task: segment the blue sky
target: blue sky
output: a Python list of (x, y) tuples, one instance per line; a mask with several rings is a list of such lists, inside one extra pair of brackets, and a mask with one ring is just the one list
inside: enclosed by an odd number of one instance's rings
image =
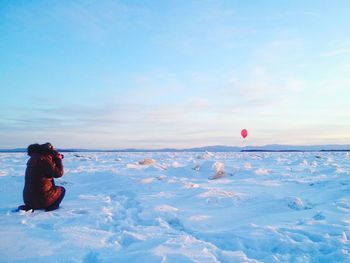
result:
[[(185, 147), (220, 144), (241, 146), (277, 143), (286, 144), (350, 144), (350, 30), (349, 1), (253, 1), (39, 1), (20, 1), (0, 0), (0, 148), (25, 147), (30, 143), (50, 141), (59, 147), (110, 148), (136, 147), (140, 148)], [(241, 128), (247, 128), (250, 134), (244, 141), (240, 136)]]

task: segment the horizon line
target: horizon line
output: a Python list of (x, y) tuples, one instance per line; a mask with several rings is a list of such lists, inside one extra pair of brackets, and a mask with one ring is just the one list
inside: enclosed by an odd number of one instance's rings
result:
[[(333, 150), (339, 150), (350, 151), (350, 144), (315, 144), (307, 145), (301, 144), (297, 145), (291, 144), (268, 144), (264, 145), (252, 145), (242, 146), (220, 145), (212, 145), (200, 146), (184, 148), (166, 147), (158, 148), (137, 148), (133, 147), (119, 148), (99, 148), (95, 147), (93, 148), (77, 147), (57, 148), (58, 150), (63, 151), (69, 152), (80, 151), (84, 151), (117, 152), (121, 152), (134, 151), (143, 152), (170, 151), (189, 151), (197, 149), (198, 150), (204, 151), (208, 148), (222, 147), (223, 148), (236, 148), (236, 150), (245, 151), (308, 151), (307, 147), (308, 148), (320, 148), (318, 149), (309, 149), (310, 151)], [(15, 148), (0, 148), (0, 151), (4, 152), (9, 151), (16, 151), (21, 152), (26, 151), (27, 147)], [(281, 149), (262, 149), (265, 147), (278, 147)], [(334, 146), (336, 149), (329, 148)], [(304, 149), (295, 149), (299, 147)], [(285, 149), (289, 147), (293, 149)], [(321, 149), (325, 147), (327, 149)], [(342, 147), (344, 149), (338, 149)]]

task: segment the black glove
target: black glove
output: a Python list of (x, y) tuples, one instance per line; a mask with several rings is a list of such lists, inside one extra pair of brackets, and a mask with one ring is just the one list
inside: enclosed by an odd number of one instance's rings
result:
[(52, 154), (55, 159), (60, 159), (61, 161), (64, 157), (64, 155), (55, 150), (52, 150)]

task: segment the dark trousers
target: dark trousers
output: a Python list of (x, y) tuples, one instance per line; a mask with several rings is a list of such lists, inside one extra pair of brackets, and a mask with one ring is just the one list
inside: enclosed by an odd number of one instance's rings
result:
[(57, 200), (51, 205), (50, 206), (45, 208), (45, 211), (52, 211), (58, 209), (60, 204), (62, 201), (65, 195), (65, 191), (66, 192), (64, 187), (60, 186), (59, 186), (61, 189), (61, 194)]

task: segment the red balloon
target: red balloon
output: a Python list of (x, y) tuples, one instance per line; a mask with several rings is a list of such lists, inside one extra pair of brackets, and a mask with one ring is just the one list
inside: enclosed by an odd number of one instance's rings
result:
[(248, 131), (245, 129), (244, 128), (241, 132), (241, 136), (244, 138), (246, 138), (248, 134)]

